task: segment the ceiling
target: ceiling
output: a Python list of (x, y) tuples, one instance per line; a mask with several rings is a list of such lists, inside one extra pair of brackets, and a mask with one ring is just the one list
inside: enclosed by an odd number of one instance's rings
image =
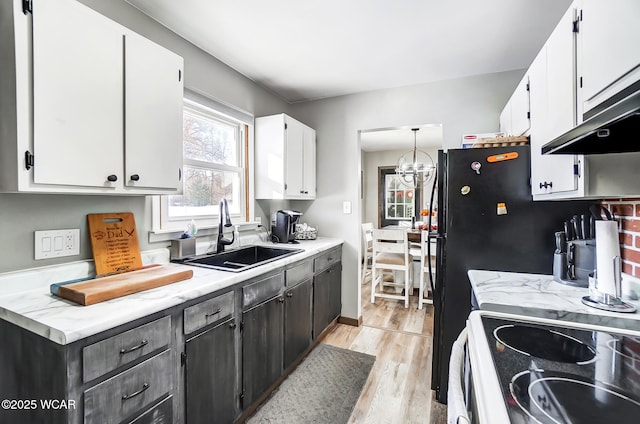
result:
[(387, 128), (364, 130), (360, 132), (361, 149), (366, 152), (371, 152), (391, 150), (409, 150), (413, 149), (414, 143), (414, 133), (413, 128), (418, 128), (415, 134), (416, 145), (418, 149), (431, 148), (442, 148), (443, 134), (442, 126), (438, 124), (430, 124), (424, 125), (393, 128)]
[(252, 80), (292, 103), (381, 89), (412, 85), (473, 75), (527, 68), (572, 0), (304, 0), (250, 0), (232, 1), (210, 0), (125, 0), (143, 12)]

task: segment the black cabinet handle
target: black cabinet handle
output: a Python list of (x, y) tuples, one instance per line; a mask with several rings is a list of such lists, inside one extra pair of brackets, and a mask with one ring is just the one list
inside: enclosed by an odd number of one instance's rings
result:
[(221, 308), (219, 308), (214, 312), (205, 314), (206, 319), (207, 318), (218, 314), (221, 312)]
[(117, 175), (113, 174), (112, 174), (108, 176), (107, 179), (109, 182), (113, 182), (117, 181)]
[(138, 181), (140, 180), (140, 176), (138, 174), (135, 174), (131, 175), (130, 179), (133, 181)]
[(122, 398), (122, 400), (127, 400), (137, 396), (141, 394), (147, 390), (148, 388), (149, 390), (150, 384), (148, 383), (144, 383), (141, 389), (137, 391), (127, 395), (123, 395)]
[(144, 339), (137, 345), (126, 349), (124, 348), (120, 350), (120, 354), (126, 354), (137, 350), (147, 345), (148, 344), (148, 340)]
[(539, 188), (552, 188), (552, 182), (547, 182), (545, 181), (544, 183), (542, 182), (539, 183)]

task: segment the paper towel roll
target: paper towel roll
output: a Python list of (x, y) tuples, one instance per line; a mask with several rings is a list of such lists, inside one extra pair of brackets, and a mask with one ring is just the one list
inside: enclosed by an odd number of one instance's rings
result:
[(597, 285), (598, 291), (615, 295), (615, 289), (614, 258), (620, 255), (620, 248), (617, 221), (609, 221), (599, 220), (595, 222), (596, 252)]

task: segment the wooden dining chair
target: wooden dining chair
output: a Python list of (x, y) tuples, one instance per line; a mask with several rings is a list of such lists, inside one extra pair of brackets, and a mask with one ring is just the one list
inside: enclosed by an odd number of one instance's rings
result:
[(364, 284), (366, 275), (371, 270), (370, 263), (372, 263), (373, 241), (373, 223), (369, 222), (365, 223), (362, 223), (362, 232), (363, 248), (362, 250), (363, 254), (362, 275), (361, 280), (361, 284)]
[[(429, 270), (429, 261), (436, 259), (436, 248), (435, 243), (429, 240), (429, 231), (423, 230), (421, 234), (420, 275), (419, 297), (418, 302), (418, 309), (422, 309), (423, 304), (433, 304), (433, 298), (428, 296), (430, 292), (432, 297), (432, 291), (435, 286), (435, 281), (430, 279)], [(432, 274), (434, 278), (436, 270), (434, 265), (432, 265)], [(428, 243), (432, 243), (430, 249), (428, 250)]]
[[(409, 305), (409, 296), (413, 293), (412, 280), (412, 266), (413, 258), (410, 253), (406, 230), (373, 229), (373, 248), (371, 302), (375, 303), (376, 297), (404, 300), (404, 305), (407, 309)], [(391, 282), (386, 282), (383, 277), (383, 270), (398, 271), (403, 273), (403, 280), (400, 284), (395, 279)], [(403, 287), (403, 294), (385, 292), (385, 287)], [(394, 276), (398, 273), (394, 272)]]

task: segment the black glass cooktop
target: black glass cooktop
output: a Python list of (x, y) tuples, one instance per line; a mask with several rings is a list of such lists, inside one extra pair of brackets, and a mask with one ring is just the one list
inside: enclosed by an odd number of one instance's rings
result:
[(513, 423), (570, 424), (590, 423), (640, 423), (640, 339), (619, 334), (558, 327), (486, 317), (481, 317), (510, 418)]

